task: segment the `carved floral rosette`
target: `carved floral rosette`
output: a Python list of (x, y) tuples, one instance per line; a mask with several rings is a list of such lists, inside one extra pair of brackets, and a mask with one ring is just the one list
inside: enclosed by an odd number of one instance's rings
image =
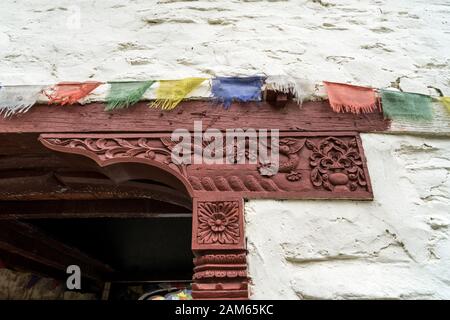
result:
[(235, 249), (244, 249), (243, 224), (243, 207), (242, 200), (207, 201), (199, 200), (194, 200), (193, 227), (193, 249), (213, 249), (217, 247)]

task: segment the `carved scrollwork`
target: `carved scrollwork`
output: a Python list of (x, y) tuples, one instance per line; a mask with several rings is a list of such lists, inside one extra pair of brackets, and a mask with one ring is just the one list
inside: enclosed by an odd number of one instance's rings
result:
[[(233, 149), (231, 153), (225, 146), (218, 156), (219, 162), (210, 162), (212, 154), (204, 151), (213, 143), (211, 139), (202, 141), (202, 145), (197, 146), (188, 139), (182, 143), (186, 143), (186, 150), (190, 150), (190, 156), (206, 156), (208, 161), (183, 163), (171, 154), (178, 142), (172, 141), (169, 135), (144, 134), (140, 135), (104, 134), (72, 135), (44, 134), (39, 139), (45, 146), (56, 151), (85, 155), (93, 159), (102, 166), (111, 164), (116, 160), (125, 162), (145, 159), (150, 161), (176, 175), (181, 175), (185, 184), (194, 196), (217, 195), (226, 192), (228, 196), (238, 196), (252, 198), (295, 199), (322, 198), (373, 199), (371, 187), (363, 152), (357, 133), (351, 132), (343, 133), (281, 133), (279, 140), (270, 138), (265, 143), (270, 144), (262, 157), (259, 148), (257, 154), (248, 151), (250, 142), (246, 140), (245, 149)], [(278, 157), (272, 151), (278, 146)], [(226, 161), (230, 155), (233, 161)], [(241, 163), (243, 157), (247, 160)], [(264, 144), (264, 140), (258, 142)]]
[(305, 143), (308, 149), (312, 151), (310, 158), (310, 165), (312, 168), (310, 175), (312, 184), (316, 187), (322, 187), (327, 190), (332, 191), (340, 190), (347, 191), (355, 191), (360, 187), (366, 189), (367, 183), (364, 172), (362, 159), (358, 149), (356, 138), (352, 138), (347, 142), (336, 137), (328, 137), (315, 143), (309, 139)]
[(80, 150), (97, 155), (97, 159), (108, 160), (120, 158), (138, 158), (156, 161), (171, 166), (176, 167), (182, 175), (186, 176), (186, 170), (185, 165), (174, 162), (171, 155), (171, 150), (164, 143), (166, 138), (154, 139), (143, 137), (141, 138), (60, 138), (53, 138), (45, 139), (46, 143), (53, 145), (53, 146), (75, 150)]
[(155, 159), (157, 153), (166, 155), (168, 154), (167, 150), (160, 148), (156, 148), (148, 145), (148, 139), (144, 138), (138, 139), (133, 143), (126, 139), (117, 138), (113, 139), (106, 139), (102, 138), (98, 139), (86, 138), (88, 139), (48, 139), (56, 145), (63, 146), (67, 146), (73, 148), (83, 149), (94, 153), (98, 155), (103, 155), (107, 159), (111, 159), (119, 157), (138, 157), (147, 158), (153, 160)]

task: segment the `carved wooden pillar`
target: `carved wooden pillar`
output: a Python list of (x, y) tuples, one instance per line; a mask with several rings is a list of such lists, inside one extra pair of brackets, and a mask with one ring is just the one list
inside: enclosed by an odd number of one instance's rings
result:
[(205, 200), (194, 198), (193, 219), (192, 248), (196, 256), (194, 260), (193, 295), (194, 299), (249, 299), (244, 229), (243, 204), (242, 198), (233, 198), (217, 200)]

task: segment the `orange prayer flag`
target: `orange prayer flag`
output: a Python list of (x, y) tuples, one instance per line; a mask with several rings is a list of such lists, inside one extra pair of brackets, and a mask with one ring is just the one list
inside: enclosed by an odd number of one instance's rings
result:
[(380, 103), (373, 88), (357, 86), (347, 84), (330, 82), (324, 81), (325, 86), (329, 99), (330, 104), (333, 111), (338, 112), (365, 113), (373, 112), (380, 109)]
[(63, 82), (59, 83), (52, 87), (47, 90), (44, 90), (44, 94), (49, 98), (49, 104), (58, 103), (62, 105), (69, 104), (73, 104), (85, 97), (91, 92), (99, 86), (102, 82), (89, 81), (85, 82)]

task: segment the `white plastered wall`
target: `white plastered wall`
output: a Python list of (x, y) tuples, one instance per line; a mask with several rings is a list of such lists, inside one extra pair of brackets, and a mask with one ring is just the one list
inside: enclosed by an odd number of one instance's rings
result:
[(374, 200), (369, 202), (359, 201), (283, 201), (255, 200), (247, 202), (245, 207), (249, 254), (249, 263), (253, 286), (253, 299), (395, 299), (450, 298), (450, 140), (377, 134), (363, 134), (362, 139), (374, 192)]

